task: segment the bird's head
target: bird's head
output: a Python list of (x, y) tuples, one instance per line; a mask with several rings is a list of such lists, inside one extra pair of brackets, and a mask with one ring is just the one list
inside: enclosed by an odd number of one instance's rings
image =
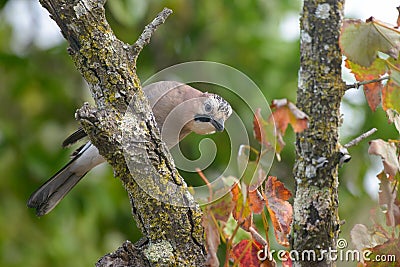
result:
[(170, 81), (162, 81), (146, 86), (144, 89), (149, 99), (158, 125), (160, 129), (161, 137), (166, 144), (171, 148), (177, 144), (186, 136), (192, 132), (203, 135), (207, 134), (211, 134), (217, 131), (221, 133), (224, 129), (225, 121), (231, 116), (232, 109), (228, 102), (218, 95), (209, 93), (204, 93), (188, 85), (182, 83)]
[(195, 112), (192, 124), (191, 123), (190, 127), (192, 131), (198, 134), (210, 134), (216, 131), (221, 132), (224, 130), (224, 125), (225, 121), (229, 118), (232, 113), (232, 109), (229, 103), (220, 96), (215, 94), (208, 93), (204, 93), (199, 99), (199, 104), (197, 107), (197, 112)]

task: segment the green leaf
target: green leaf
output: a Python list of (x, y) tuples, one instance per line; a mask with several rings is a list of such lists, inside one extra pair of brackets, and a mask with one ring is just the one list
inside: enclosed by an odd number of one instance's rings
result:
[[(232, 235), (237, 225), (237, 222), (231, 214), (223, 230), (224, 234), (228, 237), (232, 237)], [(233, 238), (233, 243), (235, 244), (241, 241), (242, 240), (249, 239), (251, 238), (251, 234), (248, 232), (240, 228), (239, 228), (234, 237)]]
[(392, 26), (377, 20), (372, 17), (365, 22), (360, 20), (350, 19), (345, 20), (343, 24), (339, 42), (343, 54), (352, 61), (362, 66), (367, 67), (371, 65), (377, 57), (377, 52), (380, 51), (396, 59), (397, 59), (400, 48), (400, 32)]
[(386, 59), (386, 63), (388, 67), (388, 73), (390, 74), (390, 78), (395, 82), (398, 84), (400, 84), (400, 59), (394, 60), (396, 59), (390, 58), (387, 61)]

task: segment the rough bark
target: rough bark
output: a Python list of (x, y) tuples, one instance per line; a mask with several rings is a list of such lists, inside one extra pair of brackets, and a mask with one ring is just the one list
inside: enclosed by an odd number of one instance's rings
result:
[[(124, 243), (116, 252), (105, 256), (98, 262), (97, 266), (198, 266), (204, 265), (205, 253), (203, 241), (203, 229), (201, 225), (201, 210), (187, 190), (185, 183), (176, 170), (168, 150), (164, 143), (160, 141), (160, 135), (146, 97), (143, 93), (136, 72), (136, 60), (143, 47), (147, 44), (158, 25), (162, 24), (171, 11), (166, 9), (150, 24), (146, 27), (142, 35), (134, 45), (125, 44), (116, 38), (105, 18), (104, 7), (105, 0), (40, 0), (41, 4), (47, 9), (60, 28), (70, 46), (68, 50), (76, 66), (89, 85), (96, 107), (92, 107), (87, 104), (77, 111), (76, 116), (93, 143), (99, 150), (102, 156), (112, 165), (116, 177), (120, 178), (128, 193), (132, 207), (133, 217), (145, 237), (134, 245), (129, 242)], [(137, 184), (138, 179), (145, 182), (147, 187), (152, 189), (152, 197)], [(129, 104), (131, 109), (128, 121), (124, 116)], [(125, 158), (130, 158), (130, 170), (127, 165)], [(187, 205), (174, 205), (170, 202), (177, 203), (184, 203)], [(170, 199), (169, 203), (157, 199)], [(171, 194), (171, 184), (176, 194)]]
[[(332, 266), (336, 264), (329, 259), (329, 251), (335, 250), (339, 229), (338, 204), (338, 164), (340, 157), (338, 138), (338, 130), (340, 123), (340, 103), (345, 91), (345, 85), (341, 78), (341, 66), (342, 58), (339, 47), (338, 42), (343, 13), (344, 0), (305, 0), (301, 20), (301, 59), (297, 97), (297, 106), (309, 116), (309, 128), (296, 136), (296, 160), (294, 170), (294, 175), (296, 183), (296, 192), (294, 202), (294, 218), (292, 242), (292, 246), (300, 255), (294, 266)], [(309, 250), (315, 251), (317, 260), (308, 261), (303, 252)]]

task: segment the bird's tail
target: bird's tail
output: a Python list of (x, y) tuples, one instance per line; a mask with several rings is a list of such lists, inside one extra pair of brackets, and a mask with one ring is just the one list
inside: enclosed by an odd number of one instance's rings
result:
[(26, 205), (31, 208), (35, 208), (37, 216), (42, 216), (50, 212), (71, 190), (85, 175), (88, 171), (101, 162), (95, 162), (96, 156), (92, 151), (97, 152), (97, 156), (100, 157), (96, 148), (89, 142), (80, 149), (79, 149), (70, 162), (59, 171), (31, 195)]

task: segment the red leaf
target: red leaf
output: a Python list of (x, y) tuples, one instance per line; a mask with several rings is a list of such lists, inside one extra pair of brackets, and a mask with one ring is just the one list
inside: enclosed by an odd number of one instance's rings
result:
[(258, 252), (263, 249), (262, 245), (258, 244), (256, 241), (252, 240), (243, 240), (234, 246), (231, 252), (231, 256), (235, 261), (239, 261), (239, 266), (248, 267), (259, 267), (261, 263), (261, 262), (257, 255)]
[(256, 112), (254, 115), (253, 124), (254, 136), (256, 140), (260, 143), (264, 143), (264, 139), (263, 132), (262, 128), (263, 126), (262, 120), (263, 121), (261, 114), (261, 110), (259, 107), (256, 111)]
[(290, 191), (284, 187), (284, 186), (276, 177), (270, 176), (267, 181), (265, 187), (265, 193), (267, 202), (267, 206), (274, 228), (275, 236), (279, 244), (285, 246), (289, 246), (287, 235), (289, 234), (290, 230), (290, 226), (292, 222), (293, 218), (293, 210), (291, 204), (287, 200), (292, 196)]
[(292, 267), (293, 265), (292, 259), (291, 259), (288, 251), (286, 251), (284, 256), (281, 258), (283, 258), (282, 261), (282, 267)]
[(397, 21), (395, 22), (397, 23), (396, 27), (399, 28), (400, 26), (400, 7), (395, 8), (397, 9), (399, 14), (398, 15)]

